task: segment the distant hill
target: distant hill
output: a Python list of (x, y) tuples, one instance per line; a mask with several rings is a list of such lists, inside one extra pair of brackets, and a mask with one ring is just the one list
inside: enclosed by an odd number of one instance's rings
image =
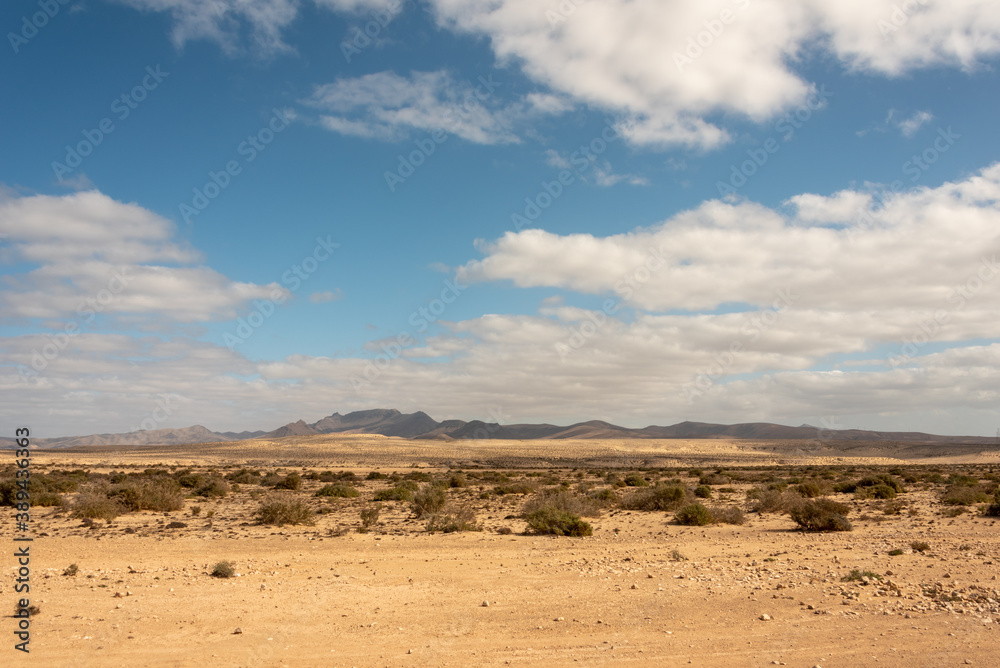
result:
[[(517, 424), (503, 425), (478, 421), (446, 420), (440, 423), (422, 411), (406, 414), (394, 409), (372, 409), (341, 414), (336, 412), (310, 424), (300, 419), (272, 431), (214, 432), (200, 425), (179, 429), (168, 429), (47, 439), (31, 439), (35, 447), (56, 448), (90, 445), (173, 445), (241, 440), (256, 438), (277, 438), (326, 434), (379, 434), (392, 437), (453, 440), (488, 439), (524, 440), (539, 439), (703, 439), (774, 440), (815, 440), (853, 442), (895, 441), (899, 442), (979, 445), (994, 444), (996, 439), (989, 437), (940, 436), (918, 432), (884, 432), (860, 430), (823, 430), (807, 425), (795, 427), (771, 423), (745, 423), (729, 425), (685, 421), (669, 426), (652, 425), (642, 428), (628, 428), (596, 420), (561, 426), (549, 424)], [(15, 445), (12, 439), (0, 437), (0, 447), (9, 448)]]

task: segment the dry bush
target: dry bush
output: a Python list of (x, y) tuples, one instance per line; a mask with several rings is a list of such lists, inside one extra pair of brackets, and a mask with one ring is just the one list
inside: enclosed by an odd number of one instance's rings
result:
[(297, 473), (291, 473), (274, 482), (272, 486), (276, 489), (298, 490), (301, 486), (301, 476)]
[(77, 498), (74, 504), (72, 513), (74, 517), (85, 519), (103, 519), (109, 522), (124, 512), (123, 508), (104, 494), (99, 492), (83, 492)]
[(591, 525), (575, 514), (550, 506), (535, 510), (525, 517), (529, 527), (534, 533), (576, 537), (589, 536), (593, 533)]
[(361, 524), (361, 528), (366, 531), (371, 527), (376, 525), (379, 519), (381, 511), (383, 507), (381, 503), (376, 503), (376, 504), (368, 506), (361, 510), (360, 514)]
[(715, 522), (720, 523), (736, 525), (743, 525), (746, 519), (743, 510), (736, 506), (714, 506), (708, 509)]
[(232, 578), (235, 574), (235, 570), (231, 563), (227, 561), (219, 561), (213, 568), (210, 574), (212, 577), (221, 578)]
[(441, 531), (445, 533), (464, 531), (476, 531), (480, 530), (475, 521), (475, 512), (468, 506), (448, 506), (441, 511), (430, 515), (425, 530), (429, 532)]
[(313, 512), (309, 506), (300, 500), (268, 499), (261, 504), (255, 515), (256, 521), (261, 524), (282, 526), (286, 524), (296, 525), (301, 524), (309, 525), (313, 524)]
[(853, 528), (846, 516), (850, 508), (845, 504), (839, 503), (826, 498), (821, 498), (814, 500), (809, 500), (789, 510), (791, 517), (803, 530), (812, 531), (851, 531)]
[(664, 511), (675, 510), (684, 504), (688, 497), (688, 489), (682, 485), (659, 483), (653, 487), (636, 492), (622, 499), (621, 504), (622, 508), (629, 510), (656, 511)]
[(973, 486), (961, 484), (962, 485), (951, 485), (946, 488), (941, 498), (942, 503), (949, 505), (955, 505), (966, 506), (989, 501), (990, 499), (989, 495), (977, 484)]
[(196, 495), (206, 498), (223, 498), (227, 496), (230, 490), (230, 486), (224, 479), (216, 477), (211, 477), (195, 491)]
[(329, 484), (319, 489), (314, 496), (321, 497), (352, 498), (359, 497), (360, 493), (351, 486), (343, 484)]
[(793, 492), (774, 490), (762, 490), (756, 489), (756, 496), (751, 496), (752, 502), (751, 507), (753, 511), (760, 513), (778, 513), (789, 512), (803, 503), (803, 498), (798, 494)]
[(550, 508), (576, 515), (595, 517), (601, 515), (602, 504), (588, 497), (574, 494), (567, 490), (558, 489), (554, 490), (547, 490), (526, 501), (522, 507), (521, 512), (522, 516), (526, 516), (536, 511)]
[(110, 487), (103, 491), (106, 497), (119, 505), (124, 512), (133, 512), (141, 510), (168, 512), (179, 510), (184, 507), (184, 496), (178, 483), (169, 479), (163, 479), (138, 483), (134, 482), (128, 482)]
[(447, 493), (445, 489), (435, 484), (426, 484), (418, 491), (413, 496), (411, 507), (417, 518), (420, 518), (440, 512), (444, 507), (447, 501)]

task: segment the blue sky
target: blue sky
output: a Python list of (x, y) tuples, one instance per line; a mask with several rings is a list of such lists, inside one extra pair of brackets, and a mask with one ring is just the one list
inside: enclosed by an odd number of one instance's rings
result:
[(27, 423), (44, 436), (203, 424), (217, 430), (272, 428), (287, 421), (376, 406), (428, 411), (433, 417), (562, 423), (595, 418), (639, 426), (684, 420), (763, 421), (991, 435), (1000, 427), (997, 252), (1000, 135), (996, 130), (1000, 10), (975, 2), (794, 2), (725, 0), (697, 3), (566, 0), (562, 1), (224, 0), (38, 0), (2, 6), (0, 165), (0, 383), (4, 424)]

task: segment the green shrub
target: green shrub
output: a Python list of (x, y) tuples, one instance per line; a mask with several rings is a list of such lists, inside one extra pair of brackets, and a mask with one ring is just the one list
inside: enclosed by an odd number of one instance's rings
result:
[(449, 478), (448, 483), (451, 488), (465, 488), (468, 484), (467, 480), (464, 474), (460, 473), (454, 473)]
[(509, 494), (517, 494), (526, 495), (535, 493), (538, 489), (535, 485), (524, 482), (522, 483), (513, 483), (496, 486), (492, 490), (494, 494), (502, 496)]
[(179, 483), (168, 479), (140, 482), (128, 482), (110, 487), (106, 492), (106, 496), (115, 502), (126, 512), (133, 512), (141, 510), (168, 512), (179, 510), (184, 507), (184, 498)]
[(888, 552), (888, 555), (893, 556), (899, 556), (903, 554), (904, 554), (904, 550), (898, 548), (892, 550)]
[(711, 513), (706, 507), (699, 503), (694, 503), (680, 509), (675, 515), (675, 519), (679, 524), (689, 526), (703, 526), (712, 523), (714, 519)]
[(591, 492), (587, 495), (589, 498), (602, 505), (611, 505), (617, 503), (619, 499), (618, 495), (610, 488), (605, 488), (600, 490)]
[(232, 578), (235, 574), (235, 568), (227, 561), (219, 561), (213, 568), (211, 572), (211, 577), (222, 578)]
[(413, 497), (413, 491), (407, 487), (400, 486), (379, 490), (374, 496), (374, 501), (410, 501)]
[(77, 564), (75, 562), (69, 566), (63, 571), (62, 575), (67, 576), (74, 576), (78, 574), (79, 569)]
[(343, 484), (328, 484), (318, 490), (314, 496), (321, 497), (353, 498), (361, 496), (359, 492), (351, 486)]
[(526, 518), (529, 527), (534, 533), (562, 536), (572, 536), (576, 537), (591, 536), (593, 532), (591, 525), (577, 515), (552, 507), (545, 507), (529, 513)]
[(569, 514), (595, 517), (601, 515), (602, 505), (589, 497), (577, 495), (567, 490), (556, 489), (554, 490), (547, 490), (527, 500), (522, 507), (521, 514), (526, 516), (539, 510), (548, 509), (555, 509)]
[(869, 570), (865, 570), (853, 569), (849, 574), (841, 578), (841, 581), (847, 582), (860, 581), (864, 578), (883, 580), (882, 576)]
[(411, 505), (413, 511), (418, 518), (437, 513), (444, 507), (447, 501), (447, 494), (444, 488), (431, 484), (427, 484), (413, 495), (413, 499)]
[(812, 482), (804, 482), (796, 486), (796, 490), (801, 497), (808, 498), (815, 498), (823, 495), (823, 489), (818, 483)]
[(989, 501), (990, 497), (978, 486), (958, 485), (951, 485), (945, 489), (941, 499), (942, 503), (949, 505), (957, 505), (966, 506)]
[(649, 485), (648, 481), (641, 475), (637, 473), (630, 473), (625, 477), (624, 482), (626, 486), (633, 487), (648, 487)]
[(309, 525), (313, 524), (313, 512), (309, 506), (300, 500), (293, 500), (271, 499), (263, 502), (256, 512), (256, 521), (261, 524), (282, 526), (286, 524), (296, 525), (301, 524)]
[(851, 531), (853, 528), (846, 516), (849, 511), (848, 506), (825, 498), (806, 501), (797, 507), (791, 508), (789, 512), (792, 519), (803, 529), (809, 531)]
[(711, 487), (707, 485), (700, 485), (694, 489), (694, 495), (699, 498), (708, 499), (712, 498), (713, 494)]
[(930, 549), (930, 544), (924, 541), (914, 541), (910, 543), (910, 547), (913, 551), (917, 552), (922, 553)]
[(274, 489), (298, 490), (301, 486), (301, 476), (296, 473), (290, 473), (273, 484)]
[(996, 517), (1000, 517), (1000, 491), (994, 497), (992, 503), (983, 509), (983, 513), (985, 516)]
[(379, 480), (386, 479), (388, 476), (385, 474), (375, 471), (370, 471), (366, 476), (366, 480)]
[(654, 486), (634, 493), (622, 499), (621, 506), (628, 510), (657, 511), (668, 511), (677, 509), (686, 501), (688, 493), (684, 486), (665, 483), (659, 483)]

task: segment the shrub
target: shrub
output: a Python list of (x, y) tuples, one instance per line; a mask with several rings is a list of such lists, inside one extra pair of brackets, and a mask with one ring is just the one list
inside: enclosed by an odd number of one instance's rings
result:
[(257, 472), (251, 471), (247, 468), (243, 468), (236, 472), (228, 474), (226, 477), (231, 482), (241, 484), (260, 484), (261, 478), (262, 476)]
[(85, 519), (103, 519), (109, 522), (122, 514), (123, 509), (120, 505), (103, 494), (94, 492), (84, 492), (79, 495), (74, 504), (72, 513), (74, 517)]
[(185, 528), (188, 526), (186, 523), (178, 521), (172, 521), (166, 525), (166, 528), (171, 529), (181, 528)]
[(736, 525), (741, 525), (745, 523), (745, 516), (742, 510), (736, 506), (715, 506), (709, 509), (709, 510), (715, 522), (720, 523)]
[(681, 506), (687, 498), (687, 490), (684, 486), (664, 483), (659, 483), (652, 487), (632, 494), (622, 499), (622, 507), (629, 510), (656, 511), (666, 511), (673, 510)]
[(712, 523), (714, 518), (707, 508), (699, 503), (694, 503), (681, 508), (675, 515), (675, 519), (679, 524), (689, 526), (703, 526)]
[(301, 476), (296, 473), (290, 473), (273, 484), (274, 489), (298, 490), (301, 486)]
[(902, 549), (897, 548), (892, 550), (888, 552), (888, 555), (893, 556), (899, 556), (905, 553)]
[(807, 501), (789, 511), (792, 519), (803, 529), (809, 531), (850, 531), (854, 528), (846, 517), (849, 510), (848, 506), (825, 498)]
[(847, 582), (856, 581), (861, 581), (865, 578), (883, 580), (882, 576), (868, 570), (863, 570), (853, 569), (849, 574), (841, 578), (841, 581)]
[(772, 513), (787, 512), (802, 504), (802, 498), (797, 494), (785, 492), (777, 490), (768, 489), (759, 491), (756, 499), (752, 507), (754, 511), (761, 513)]
[(411, 505), (412, 509), (418, 518), (437, 513), (442, 510), (447, 501), (447, 494), (444, 488), (431, 484), (427, 484), (415, 494)]
[(351, 486), (343, 484), (328, 484), (318, 490), (314, 496), (321, 497), (353, 498), (361, 496), (359, 492)]
[(383, 506), (380, 504), (376, 504), (365, 507), (361, 511), (360, 516), (362, 527), (366, 530), (377, 524)]
[(619, 499), (616, 493), (610, 488), (606, 488), (601, 490), (590, 492), (587, 497), (602, 505), (611, 505), (618, 502)]
[(525, 482), (523, 483), (514, 483), (497, 486), (493, 488), (493, 493), (497, 495), (518, 494), (524, 495), (536, 493), (537, 489), (534, 485)]
[(983, 513), (985, 516), (996, 517), (1000, 517), (1000, 493), (995, 495), (992, 503), (983, 509)]
[(694, 495), (699, 498), (708, 499), (712, 498), (713, 494), (711, 487), (707, 485), (700, 485), (694, 489)]
[(464, 531), (476, 531), (480, 529), (475, 523), (475, 512), (467, 506), (445, 508), (442, 512), (430, 514), (425, 530), (429, 532), (440, 531), (446, 533)]
[(63, 571), (62, 575), (67, 576), (76, 576), (79, 570), (77, 563), (74, 563), (69, 566)]
[(235, 574), (235, 570), (229, 561), (219, 561), (213, 568), (211, 572), (211, 577), (224, 578), (232, 578)]
[(401, 486), (382, 489), (374, 495), (374, 501), (410, 501), (413, 497), (413, 491), (407, 487)]
[(286, 524), (304, 524), (309, 525), (313, 524), (313, 512), (309, 506), (300, 500), (289, 501), (277, 499), (263, 501), (256, 513), (256, 521), (261, 524), (282, 526)]
[(460, 473), (455, 473), (450, 476), (448, 483), (451, 488), (463, 488), (467, 486), (467, 480), (464, 474)]
[(366, 476), (366, 480), (377, 480), (386, 479), (388, 476), (385, 474), (375, 471), (370, 471)]
[(509, 535), (513, 534), (513, 530), (507, 526), (503, 526), (496, 529), (496, 533), (500, 535)]
[(870, 499), (870, 498), (891, 500), (896, 498), (897, 494), (896, 490), (892, 486), (881, 483), (873, 486), (861, 486), (857, 488), (856, 493), (857, 498), (862, 499)]
[(990, 500), (989, 496), (977, 486), (959, 485), (951, 485), (945, 489), (941, 499), (944, 504), (966, 506), (988, 501)]
[(30, 505), (40, 507), (58, 507), (64, 504), (63, 498), (58, 494), (50, 492), (44, 492), (37, 494), (32, 494), (30, 498)]
[(922, 553), (930, 549), (930, 544), (924, 541), (914, 541), (910, 543), (910, 547), (913, 551), (917, 552)]
[(527, 500), (521, 509), (522, 515), (526, 516), (540, 510), (553, 509), (574, 515), (589, 516), (598, 516), (601, 512), (601, 505), (589, 497), (576, 495), (567, 490), (559, 489), (555, 490), (548, 490)]
[(200, 474), (195, 474), (187, 471), (175, 473), (177, 482), (181, 487), (188, 488), (192, 488), (200, 487), (204, 482), (204, 476)]
[(534, 511), (528, 514), (526, 518), (529, 528), (536, 533), (563, 536), (572, 536), (576, 537), (591, 536), (593, 532), (591, 525), (577, 515), (549, 506)]
[(801, 497), (808, 498), (815, 498), (823, 495), (823, 489), (818, 483), (812, 482), (806, 482), (797, 485), (796, 490)]
[(178, 482), (168, 479), (140, 482), (128, 482), (108, 488), (104, 493), (106, 497), (118, 504), (123, 512), (132, 512), (142, 510), (150, 510), (164, 512), (180, 510), (184, 505), (184, 499)]
[(213, 476), (197, 489), (196, 495), (207, 498), (223, 498), (227, 496), (230, 490), (228, 483), (224, 480)]
[(630, 473), (625, 477), (624, 482), (626, 486), (633, 487), (648, 487), (649, 485), (648, 481), (641, 475), (637, 473)]

